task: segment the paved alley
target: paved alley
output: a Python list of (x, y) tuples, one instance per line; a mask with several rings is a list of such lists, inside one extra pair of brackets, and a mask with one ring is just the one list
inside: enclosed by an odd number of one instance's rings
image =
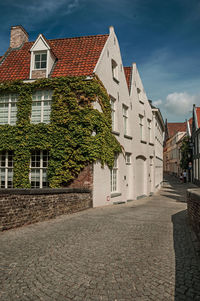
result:
[(194, 250), (194, 245), (189, 228), (186, 215), (185, 193), (188, 185), (180, 184), (177, 179), (169, 178), (160, 192), (151, 197), (131, 202), (126, 204), (87, 210), (76, 214), (62, 216), (53, 220), (39, 223), (0, 233), (0, 301), (51, 300), (98, 301), (153, 300), (151, 301), (167, 300), (200, 300), (200, 261)]

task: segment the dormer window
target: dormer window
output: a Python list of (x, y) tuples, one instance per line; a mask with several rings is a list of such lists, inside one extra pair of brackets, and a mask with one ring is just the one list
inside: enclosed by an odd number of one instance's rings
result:
[(34, 56), (35, 60), (34, 69), (46, 69), (47, 63), (47, 54), (46, 52), (42, 52), (40, 53), (35, 53)]
[(48, 78), (49, 75), (52, 69), (55, 62), (56, 58), (52, 51), (48, 42), (41, 33), (38, 37), (30, 50), (31, 54), (30, 71), (30, 79)]

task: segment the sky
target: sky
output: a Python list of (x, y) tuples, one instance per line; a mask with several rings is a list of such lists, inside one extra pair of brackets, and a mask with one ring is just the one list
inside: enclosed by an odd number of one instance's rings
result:
[(200, 0), (169, 0), (165, 1), (157, 0), (33, 0), (0, 0), (0, 56), (4, 54), (9, 46), (10, 27), (16, 25), (22, 25), (29, 34), (29, 40), (34, 41), (40, 32), (48, 39), (109, 33), (109, 26), (113, 26), (119, 42), (124, 66), (131, 66), (132, 62), (136, 62), (147, 96), (160, 109), (164, 119), (167, 118), (168, 122), (184, 122), (186, 118), (190, 118), (193, 104), (200, 105)]

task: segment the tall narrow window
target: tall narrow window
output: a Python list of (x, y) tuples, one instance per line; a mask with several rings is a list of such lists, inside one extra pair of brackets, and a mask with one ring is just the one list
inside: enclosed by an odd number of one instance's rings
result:
[(12, 188), (13, 186), (13, 152), (11, 151), (3, 151), (1, 152), (0, 153), (0, 188)]
[(140, 131), (140, 137), (142, 141), (144, 138), (144, 132), (143, 125), (144, 127), (143, 120), (144, 119), (143, 116), (139, 115), (139, 119)]
[(117, 190), (117, 184), (118, 176), (117, 178), (118, 171), (117, 158), (115, 158), (113, 169), (111, 169), (111, 192), (116, 192)]
[(47, 63), (47, 54), (46, 52), (43, 52), (39, 53), (35, 53), (34, 56), (35, 61), (34, 64), (34, 69), (46, 69)]
[(131, 153), (125, 153), (125, 159), (126, 165), (131, 165)]
[(150, 144), (152, 142), (151, 139), (152, 141), (151, 132), (151, 120), (148, 119), (147, 121), (148, 125), (148, 135), (149, 137), (148, 136), (149, 139)]
[(112, 69), (112, 73), (113, 79), (117, 81), (118, 82), (119, 81), (118, 66), (116, 62), (112, 59), (111, 62)]
[(38, 123), (42, 122), (43, 123), (49, 123), (50, 121), (51, 106), (52, 100), (52, 91), (48, 90), (43, 90), (45, 91), (37, 91), (33, 94), (32, 99), (32, 107), (31, 122), (35, 124)]
[(112, 130), (116, 129), (115, 128), (115, 124), (116, 120), (115, 121), (116, 117), (115, 104), (115, 99), (111, 98), (110, 100), (111, 106), (111, 111), (112, 125)]
[(127, 108), (124, 104), (123, 107), (123, 123), (124, 131), (124, 135), (127, 135), (128, 133), (128, 106)]
[(31, 155), (31, 171), (30, 176), (31, 184), (31, 188), (39, 188), (48, 187), (47, 171), (48, 163), (48, 151), (33, 151)]
[(0, 95), (0, 125), (7, 124), (14, 125), (16, 124), (17, 114), (17, 95), (15, 94), (8, 94), (6, 95)]

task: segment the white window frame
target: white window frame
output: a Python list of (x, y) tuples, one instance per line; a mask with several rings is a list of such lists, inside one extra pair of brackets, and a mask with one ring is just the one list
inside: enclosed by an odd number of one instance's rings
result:
[(126, 165), (131, 165), (132, 160), (131, 159), (131, 155), (133, 154), (126, 152), (125, 155), (125, 161)]
[[(0, 96), (0, 117), (2, 114), (2, 118), (4, 117), (3, 113), (3, 109), (2, 111), (1, 108), (3, 108), (3, 104), (5, 109), (5, 105), (7, 106), (7, 110), (6, 115), (7, 122), (4, 122), (0, 123), (1, 126), (2, 125), (7, 124), (12, 125), (16, 125), (17, 117), (17, 105), (18, 95), (16, 94), (10, 93), (12, 94), (1, 94)], [(13, 103), (15, 108), (12, 112), (13, 105), (12, 107)], [(14, 122), (10, 122), (12, 121), (13, 118), (14, 120)], [(0, 118), (0, 122), (1, 122), (1, 116)], [(15, 114), (12, 114), (13, 113)]]
[[(14, 164), (13, 157), (13, 152), (11, 151), (2, 151), (4, 152), (0, 152), (0, 188), (4, 188), (8, 189), (9, 188), (13, 188), (13, 168)], [(4, 170), (5, 180), (5, 187), (2, 187), (1, 182), (1, 175), (2, 170)], [(4, 153), (5, 160), (5, 164), (2, 164), (2, 157)], [(9, 175), (11, 175), (11, 185), (9, 185)], [(12, 159), (10, 161), (9, 159), (10, 155)]]
[[(36, 151), (32, 151), (31, 156), (30, 164), (30, 168), (29, 179), (31, 184), (31, 188), (44, 188), (43, 185), (44, 172), (45, 170), (47, 175), (48, 166), (49, 156), (49, 155), (48, 151), (45, 151), (46, 152), (45, 157), (47, 157), (46, 163), (45, 165), (47, 166), (44, 166), (44, 159), (43, 161), (44, 156), (44, 152), (43, 150), (37, 151), (39, 150), (34, 150)], [(39, 187), (35, 185), (32, 185), (32, 176), (33, 170), (39, 170)], [(36, 162), (36, 164), (35, 165), (39, 162), (39, 166), (35, 166), (32, 166), (32, 159), (33, 155), (35, 157), (39, 156), (40, 159), (37, 162), (37, 158), (34, 162)], [(48, 179), (46, 175), (46, 179), (45, 184), (46, 182), (45, 188), (48, 187)], [(36, 184), (36, 181), (35, 182)]]
[(113, 193), (117, 192), (118, 188), (118, 160), (119, 159), (115, 158), (114, 163), (114, 165), (112, 169), (111, 170), (111, 193)]
[[(33, 53), (34, 57), (34, 63), (33, 68), (34, 66), (33, 70), (46, 70), (47, 68), (47, 51), (38, 51), (37, 53), (37, 51)], [(37, 62), (38, 63), (40, 64), (40, 68), (37, 68), (36, 65), (36, 58), (35, 60), (36, 56), (37, 55), (41, 56), (40, 57), (40, 60), (38, 61)], [(42, 60), (42, 55), (46, 54), (44, 55), (46, 55), (46, 60)], [(41, 66), (43, 62), (46, 62), (46, 66), (45, 67), (41, 67)]]
[(124, 135), (128, 135), (128, 108), (127, 106), (123, 104), (122, 106), (123, 116), (123, 121)]
[[(37, 124), (38, 123), (49, 123), (50, 121), (51, 108), (52, 100), (52, 95), (53, 91), (51, 90), (41, 90), (43, 91), (38, 90), (40, 91), (35, 91), (32, 96), (32, 104), (31, 119), (31, 123)], [(33, 116), (34, 108), (34, 104), (39, 104), (40, 102), (40, 110), (37, 110), (41, 113), (36, 117), (39, 117), (39, 121), (34, 121), (34, 117), (36, 116)], [(45, 103), (45, 102), (49, 102), (50, 103), (49, 116), (48, 120), (44, 121)], [(46, 98), (45, 99), (45, 95), (50, 95), (50, 97)], [(41, 98), (38, 97), (38, 95), (41, 95)], [(37, 108), (37, 105), (36, 106)]]

